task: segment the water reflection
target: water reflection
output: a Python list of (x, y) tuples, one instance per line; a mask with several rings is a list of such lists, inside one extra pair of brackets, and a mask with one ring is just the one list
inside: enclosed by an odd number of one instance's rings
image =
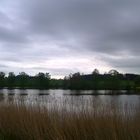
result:
[(3, 93), (0, 93), (0, 102), (2, 102), (5, 98)]
[(48, 94), (50, 93), (46, 90), (38, 90), (38, 96), (50, 95)]
[(15, 90), (13, 89), (8, 89), (7, 92), (8, 96), (14, 96), (15, 94)]
[[(114, 96), (112, 96), (109, 94), (113, 92), (112, 91), (98, 90), (100, 91), (94, 90), (51, 90), (46, 90), (26, 89), (0, 89), (0, 102), (23, 102), (29, 105), (31, 104), (32, 105), (38, 104), (48, 106), (54, 106), (54, 105), (61, 108), (65, 103), (66, 106), (70, 106), (70, 105), (74, 107), (79, 106), (81, 106), (81, 109), (88, 105), (93, 106), (94, 103), (98, 104), (102, 104), (104, 105), (107, 103), (111, 102), (119, 106), (122, 104), (136, 104), (140, 102), (140, 96), (138, 95), (130, 95), (132, 94), (126, 95), (126, 92), (127, 91), (122, 91), (120, 92), (125, 93), (124, 95), (117, 94), (120, 91), (115, 91), (115, 95), (113, 91)], [(72, 95), (74, 96), (69, 96)], [(99, 96), (94, 96), (97, 95)]]
[(20, 92), (18, 92), (20, 96), (24, 96), (28, 95), (28, 90), (26, 89), (22, 89), (18, 90)]

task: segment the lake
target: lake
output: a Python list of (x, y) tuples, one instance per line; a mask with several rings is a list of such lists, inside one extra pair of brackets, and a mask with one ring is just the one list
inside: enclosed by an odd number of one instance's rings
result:
[(91, 106), (91, 103), (97, 102), (96, 103), (104, 105), (111, 102), (112, 103), (118, 106), (124, 106), (125, 104), (132, 105), (136, 105), (140, 103), (140, 97), (139, 95), (135, 95), (129, 94), (127, 96), (127, 91), (114, 91), (115, 93), (118, 92), (117, 93), (121, 92), (123, 94), (121, 95), (115, 95), (117, 94), (111, 95), (110, 93), (114, 94), (113, 93), (113, 91), (105, 90), (93, 91), (95, 90), (82, 90), (78, 91), (74, 90), (63, 90), (59, 89), (53, 90), (52, 89), (48, 90), (26, 89), (11, 89), (13, 90), (7, 89), (0, 89), (0, 102), (17, 102), (15, 103), (23, 102), (27, 104), (28, 105), (43, 105), (51, 107), (52, 106), (56, 106), (61, 108), (65, 103), (65, 106), (73, 105), (74, 107), (81, 106), (82, 109), (85, 105), (87, 106)]

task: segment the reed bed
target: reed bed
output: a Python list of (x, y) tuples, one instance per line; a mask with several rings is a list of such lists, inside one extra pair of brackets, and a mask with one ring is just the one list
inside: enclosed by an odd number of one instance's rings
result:
[(126, 104), (120, 107), (117, 106), (113, 103), (109, 103), (105, 105), (101, 103), (100, 104), (96, 102), (90, 103), (90, 108), (88, 104), (84, 103), (84, 105), (79, 107), (75, 109), (74, 105), (69, 103), (69, 107), (67, 107), (65, 102), (63, 102), (61, 107), (56, 105), (49, 107), (37, 105), (27, 105), (24, 103), (8, 103), (0, 103), (0, 140), (140, 140), (140, 105), (130, 105)]

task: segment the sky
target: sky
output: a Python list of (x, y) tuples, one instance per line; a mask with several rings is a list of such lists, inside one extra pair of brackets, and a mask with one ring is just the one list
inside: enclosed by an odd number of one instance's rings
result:
[(29, 74), (33, 75), (39, 72), (49, 72), (53, 78), (60, 78), (71, 73), (79, 72), (87, 74), (92, 72), (96, 67), (102, 73), (107, 72), (111, 69), (116, 69), (122, 73), (140, 73), (140, 0), (13, 0), (0, 0), (0, 71), (3, 71), (7, 73), (11, 71), (17, 74), (22, 71), (24, 71)]

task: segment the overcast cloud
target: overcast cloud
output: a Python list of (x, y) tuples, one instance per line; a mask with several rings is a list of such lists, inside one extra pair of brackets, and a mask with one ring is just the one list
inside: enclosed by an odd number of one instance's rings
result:
[(21, 71), (24, 71), (30, 74), (34, 74), (40, 71), (45, 72), (49, 72), (54, 77), (60, 77), (78, 71), (86, 73), (91, 73), (94, 68), (98, 68), (102, 73), (111, 69), (116, 69), (121, 72), (125, 72), (140, 73), (140, 14), (140, 1), (136, 0), (13, 0), (15, 1), (7, 0), (1, 0), (0, 3), (0, 71), (4, 71), (6, 72), (13, 71), (17, 73)]

